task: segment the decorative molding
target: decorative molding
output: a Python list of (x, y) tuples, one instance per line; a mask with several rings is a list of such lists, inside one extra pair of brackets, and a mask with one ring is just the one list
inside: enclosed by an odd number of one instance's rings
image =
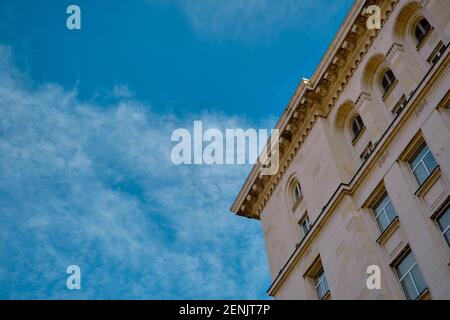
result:
[[(273, 176), (267, 176), (261, 177), (261, 170), (262, 164), (258, 162), (253, 168), (232, 206), (231, 211), (239, 215), (257, 219), (269, 200), (301, 146), (311, 131), (318, 118), (327, 116), (343, 91), (365, 55), (370, 48), (378, 33), (365, 28), (366, 18), (362, 12), (366, 3), (357, 1), (341, 27), (335, 38), (329, 47), (327, 52), (310, 80), (302, 79), (299, 85), (283, 113), (276, 126), (283, 136), (288, 136), (289, 138), (280, 150), (280, 165), (278, 173)], [(382, 22), (382, 28), (399, 0), (394, 0), (387, 2), (380, 0), (372, 0), (373, 4), (379, 5), (382, 9), (385, 18)], [(247, 195), (253, 191), (253, 197), (248, 200)], [(256, 191), (251, 187), (257, 184)]]
[(429, 0), (421, 0), (420, 4), (424, 7), (426, 8), (428, 6)]
[(403, 51), (403, 45), (394, 42), (388, 51), (385, 56), (387, 60), (391, 61), (393, 57), (397, 51)]
[(389, 150), (385, 152), (381, 155), (379, 160), (378, 161), (378, 167), (381, 168), (386, 161), (387, 160), (389, 159), (390, 155), (390, 154)]
[(355, 106), (358, 110), (362, 104), (365, 100), (371, 100), (371, 96), (370, 93), (364, 92), (365, 91), (361, 92), (356, 100), (355, 105)]
[(428, 103), (427, 99), (424, 99), (418, 103), (414, 113), (416, 117), (419, 117), (421, 113), (428, 104)]
[[(330, 215), (335, 211), (339, 217), (339, 212), (338, 208), (342, 205), (341, 199), (348, 195), (353, 197), (355, 203), (362, 203), (363, 208), (370, 207), (375, 200), (376, 195), (384, 187), (381, 182), (373, 191), (373, 187), (368, 188), (368, 186), (373, 186), (375, 181), (380, 179), (380, 168), (374, 165), (381, 155), (386, 149), (404, 150), (406, 146), (416, 145), (420, 136), (415, 129), (411, 130), (419, 120), (413, 113), (418, 106), (416, 102), (426, 100), (424, 99), (433, 100), (431, 97), (437, 94), (433, 88), (439, 86), (442, 88), (446, 88), (448, 76), (447, 68), (438, 69), (439, 67), (448, 65), (450, 61), (450, 54), (444, 57), (432, 71), (425, 76), (415, 89), (413, 94), (405, 107), (405, 111), (398, 118), (394, 119), (394, 124), (402, 123), (402, 125), (397, 125), (389, 126), (384, 133), (381, 140), (376, 143), (374, 154), (371, 159), (363, 164), (358, 171), (351, 179), (349, 184), (340, 184), (318, 216), (315, 221), (312, 222), (312, 226), (307, 236), (302, 239), (300, 243), (289, 257), (280, 271), (271, 284), (267, 292), (270, 296), (274, 296), (287, 278), (291, 270), (311, 247), (309, 245), (321, 230), (325, 224)], [(389, 265), (392, 266), (398, 261), (409, 248), (408, 242), (404, 241), (400, 241), (398, 245), (389, 253)], [(403, 152), (399, 154), (391, 154), (391, 159), (388, 161), (396, 161), (396, 159), (404, 161), (408, 156)], [(399, 149), (397, 144), (402, 144)], [(423, 93), (427, 88), (427, 94)], [(429, 106), (428, 111), (432, 112)], [(450, 198), (449, 194), (446, 201)]]

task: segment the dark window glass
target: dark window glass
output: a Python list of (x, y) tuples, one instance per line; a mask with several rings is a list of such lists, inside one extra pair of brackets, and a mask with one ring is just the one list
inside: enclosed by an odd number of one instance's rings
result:
[(423, 18), (422, 18), (417, 25), (415, 29), (415, 36), (418, 43), (421, 43), (431, 28), (431, 26), (427, 19)]
[(293, 194), (293, 198), (295, 204), (302, 196), (301, 186), (300, 186), (299, 182), (296, 182), (294, 187)]
[(446, 49), (446, 48), (442, 41), (440, 41), (427, 61), (434, 65), (435, 64), (439, 61), (440, 58), (444, 53)]
[(358, 114), (353, 121), (352, 124), (352, 132), (353, 138), (356, 138), (362, 130), (364, 128), (364, 124), (360, 116)]
[(440, 215), (437, 221), (440, 229), (446, 241), (450, 248), (450, 206), (448, 206), (446, 210)]
[(306, 216), (301, 222), (301, 226), (303, 231), (303, 235), (306, 236), (310, 229), (310, 224), (308, 216)]
[(383, 75), (381, 82), (383, 92), (384, 95), (390, 88), (394, 83), (396, 79), (392, 71), (389, 68)]
[(326, 294), (329, 290), (329, 289), (326, 277), (323, 269), (320, 270), (322, 271), (319, 271), (314, 279), (316, 291), (317, 291), (318, 297), (319, 299), (323, 299)]

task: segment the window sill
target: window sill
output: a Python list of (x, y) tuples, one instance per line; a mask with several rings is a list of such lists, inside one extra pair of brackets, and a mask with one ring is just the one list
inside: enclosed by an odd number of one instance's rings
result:
[(356, 145), (356, 144), (359, 140), (365, 131), (366, 129), (365, 125), (358, 133), (354, 138), (353, 136), (352, 142), (351, 142), (353, 146)]
[(301, 242), (297, 243), (296, 246), (296, 247), (300, 246), (300, 243), (307, 237), (310, 232), (311, 229), (309, 229), (308, 232), (304, 233), (301, 238)]
[(398, 82), (398, 81), (396, 78), (395, 80), (383, 95), (382, 98), (383, 101), (386, 101), (396, 86)]
[(420, 51), (423, 46), (427, 41), (434, 29), (434, 27), (431, 27), (427, 32), (420, 42), (418, 43), (416, 47), (417, 51)]
[(294, 204), (292, 208), (292, 211), (295, 212), (295, 211), (299, 205), (302, 201), (303, 200), (303, 196), (301, 196)]
[(399, 228), (399, 218), (397, 217), (395, 217), (387, 227), (381, 234), (377, 239), (376, 241), (380, 246), (385, 244), (396, 230)]
[(331, 295), (329, 289), (320, 300), (331, 300)]
[(438, 164), (435, 168), (422, 184), (419, 187), (414, 194), (419, 197), (421, 197), (427, 192), (437, 179), (441, 176), (441, 172), (440, 167)]
[[(433, 213), (430, 217), (431, 220), (435, 220), (439, 218), (441, 215), (446, 209), (450, 204), (450, 194), (447, 196)], [(450, 247), (449, 248), (450, 250)]]
[[(446, 47), (443, 43), (442, 41), (439, 41), (435, 48), (434, 48), (432, 52), (429, 56), (427, 60), (427, 62), (431, 65), (433, 65), (437, 63), (445, 53)], [(436, 57), (436, 61), (435, 59)]]
[(431, 297), (430, 292), (428, 288), (425, 288), (419, 295), (415, 300), (431, 300)]

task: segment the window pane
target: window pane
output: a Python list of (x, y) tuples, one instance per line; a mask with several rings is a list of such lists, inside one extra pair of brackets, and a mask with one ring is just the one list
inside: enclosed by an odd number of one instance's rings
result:
[(306, 220), (302, 222), (302, 226), (304, 234), (305, 235), (308, 233), (309, 229), (308, 225), (306, 221)]
[(426, 31), (431, 28), (431, 26), (427, 19), (425, 18), (423, 18), (420, 22), (420, 24), (423, 29), (424, 30)]
[(390, 71), (389, 71), (385, 73), (382, 80), (382, 86), (385, 93), (390, 87), (393, 82), (393, 75), (390, 74)]
[(326, 292), (326, 291), (322, 283), (317, 287), (317, 292), (319, 300), (320, 299), (322, 299)]
[(439, 53), (438, 55), (437, 53), (433, 58), (431, 62), (432, 62), (433, 65), (436, 64), (440, 57)]
[(450, 207), (446, 209), (445, 213), (444, 213), (439, 217), (438, 222), (439, 225), (442, 231), (444, 231), (449, 227), (450, 223)]
[(450, 229), (448, 229), (444, 234), (444, 236), (446, 240), (448, 245), (450, 246)]
[(386, 78), (384, 77), (382, 81), (382, 86), (384, 91), (386, 92), (389, 87), (389, 84)]
[(417, 265), (412, 269), (412, 271), (411, 272), (419, 294), (423, 292), (424, 289), (425, 291), (426, 285), (421, 274), (419, 269)]
[(386, 205), (389, 201), (390, 199), (387, 194), (384, 194), (382, 198), (377, 204), (375, 207), (375, 212), (376, 210), (377, 214), (381, 212), (381, 211)]
[(421, 27), (419, 26), (421, 25), (418, 25), (415, 31), (415, 35), (417, 40), (420, 42), (423, 38), (425, 34)]
[(437, 164), (431, 152), (430, 152), (425, 156), (424, 161), (424, 162), (427, 168), (430, 173), (437, 167)]
[(425, 181), (428, 176), (428, 172), (426, 170), (424, 165), (422, 164), (420, 164), (416, 169), (414, 172), (414, 176), (415, 175), (417, 180), (420, 186), (424, 181)]
[(323, 271), (319, 271), (321, 272), (317, 273), (316, 277), (314, 278), (314, 282), (316, 286), (319, 284), (321, 275), (322, 275)]
[(395, 81), (395, 77), (392, 71), (390, 69), (387, 73), (387, 76), (389, 80), (390, 84), (391, 84)]
[(410, 269), (415, 263), (414, 257), (413, 257), (411, 253), (409, 253), (402, 261), (397, 267), (397, 271), (400, 278), (402, 278)]
[(420, 150), (410, 161), (410, 165), (413, 170), (417, 165), (423, 158), (428, 151), (429, 150), (427, 146), (428, 145), (423, 145)]
[(329, 291), (329, 288), (326, 277), (324, 275), (323, 282), (325, 290), (325, 292)]
[(408, 299), (411, 300), (415, 299), (418, 295), (418, 294), (414, 286), (412, 279), (410, 275), (406, 276), (401, 283), (402, 286)]
[(295, 185), (294, 190), (293, 190), (294, 192), (294, 196), (293, 194), (294, 200), (293, 198), (294, 202), (294, 203), (298, 201), (302, 196), (301, 188), (299, 183), (297, 182)]
[(378, 218), (377, 221), (380, 227), (381, 231), (384, 231), (390, 223), (387, 217), (383, 212)]
[(415, 32), (416, 39), (420, 42), (424, 37), (427, 33), (431, 27), (431, 26), (428, 21), (425, 18), (421, 20), (416, 27)]
[(386, 207), (385, 209), (389, 219), (389, 222), (392, 222), (396, 216), (396, 213), (392, 205), (392, 202), (390, 202)]
[(316, 278), (315, 276), (314, 281), (318, 296), (319, 300), (320, 298), (321, 300), (328, 290), (328, 286), (325, 274), (322, 268), (321, 271), (317, 273)]

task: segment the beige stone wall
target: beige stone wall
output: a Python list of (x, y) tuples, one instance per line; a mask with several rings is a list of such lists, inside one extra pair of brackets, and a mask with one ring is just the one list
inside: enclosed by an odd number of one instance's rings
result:
[[(405, 246), (409, 245), (427, 285), (432, 299), (450, 299), (450, 256), (449, 249), (433, 218), (433, 214), (450, 196), (450, 116), (448, 110), (438, 106), (450, 88), (450, 58), (447, 51), (432, 71), (427, 59), (440, 40), (447, 46), (450, 39), (450, 2), (436, 0), (423, 1), (399, 1), (327, 118), (319, 118), (284, 175), (260, 216), (263, 229), (273, 285), (269, 292), (279, 299), (317, 299), (313, 281), (306, 273), (319, 255), (329, 284), (332, 299), (406, 299), (391, 264)], [(417, 191), (419, 187), (407, 163), (403, 157), (418, 136), (422, 137), (429, 147), (440, 167), (436, 176), (426, 189)], [(380, 187), (387, 191), (398, 216), (398, 227), (379, 245), (380, 230), (367, 203)], [(421, 15), (427, 17), (434, 29), (423, 46), (417, 50), (408, 31), (409, 23)], [(399, 81), (387, 99), (383, 99), (376, 82), (378, 73), (386, 67), (391, 68)], [(303, 199), (294, 211), (287, 197), (288, 183), (294, 174), (302, 185)], [(381, 268), (382, 290), (369, 290), (366, 286), (366, 267), (373, 264)], [(353, 143), (349, 130), (349, 120), (356, 112), (362, 117), (366, 128), (358, 140)], [(308, 236), (304, 239), (298, 222), (306, 213), (314, 225)], [(413, 93), (411, 100), (396, 120), (392, 110), (403, 94), (408, 98)], [(377, 147), (366, 163), (358, 157), (370, 142)]]

